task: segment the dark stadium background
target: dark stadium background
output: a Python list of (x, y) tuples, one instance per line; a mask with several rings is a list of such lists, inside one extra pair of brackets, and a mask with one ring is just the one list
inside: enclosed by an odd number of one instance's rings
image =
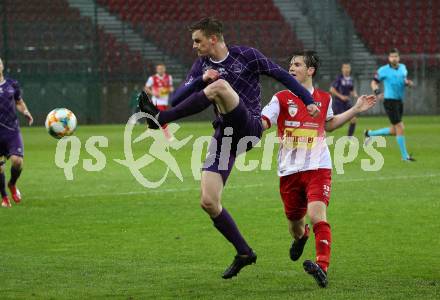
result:
[[(35, 117), (37, 125), (42, 125), (47, 112), (56, 107), (67, 107), (74, 111), (81, 123), (125, 123), (131, 111), (130, 99), (135, 91), (140, 89), (149, 75), (153, 72), (155, 63), (164, 62), (178, 84), (182, 80), (196, 57), (192, 50), (192, 42), (187, 26), (205, 16), (215, 16), (225, 23), (225, 38), (227, 43), (254, 46), (286, 68), (291, 50), (304, 48), (317, 50), (323, 61), (317, 80), (320, 87), (326, 89), (339, 71), (341, 62), (351, 62), (358, 93), (370, 93), (369, 83), (377, 67), (386, 61), (386, 52), (393, 47), (400, 49), (403, 63), (409, 68), (409, 77), (415, 81), (416, 87), (409, 91), (405, 106), (406, 114), (438, 114), (440, 110), (440, 0), (412, 1), (408, 0), (370, 1), (331, 0), (302, 1), (298, 0), (225, 0), (219, 1), (197, 0), (96, 0), (0, 0), (0, 55), (6, 64), (6, 73), (22, 82), (24, 97)], [(267, 102), (275, 91), (282, 88), (270, 79), (263, 79), (263, 102)], [(384, 113), (382, 106), (378, 105), (370, 114)], [(208, 112), (192, 119), (208, 119)]]

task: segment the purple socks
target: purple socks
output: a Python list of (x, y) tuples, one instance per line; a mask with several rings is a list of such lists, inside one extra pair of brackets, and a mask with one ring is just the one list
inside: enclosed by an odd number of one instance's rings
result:
[(6, 189), (5, 179), (5, 175), (3, 171), (1, 174), (0, 172), (0, 191), (1, 197), (3, 197), (7, 196)]
[(9, 182), (11, 185), (15, 185), (17, 180), (19, 177), (21, 173), (22, 169), (20, 168), (16, 168), (12, 166), (11, 169), (11, 177)]
[(176, 106), (170, 109), (159, 113), (158, 122), (162, 125), (179, 119), (188, 116), (195, 114), (204, 110), (212, 104), (212, 103), (206, 96), (203, 90), (193, 94), (184, 100)]
[(212, 219), (215, 227), (220, 231), (229, 242), (233, 244), (237, 251), (238, 255), (248, 255), (251, 253), (251, 249), (240, 233), (234, 221), (225, 208), (223, 208), (220, 214), (216, 217)]

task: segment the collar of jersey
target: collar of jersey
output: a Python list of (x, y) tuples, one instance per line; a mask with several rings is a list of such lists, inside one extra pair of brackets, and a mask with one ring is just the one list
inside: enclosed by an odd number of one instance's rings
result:
[(211, 58), (209, 58), (211, 62), (219, 64), (217, 63), (221, 63), (225, 61), (229, 56), (229, 50), (228, 52), (224, 59), (223, 59), (219, 61), (215, 61)]

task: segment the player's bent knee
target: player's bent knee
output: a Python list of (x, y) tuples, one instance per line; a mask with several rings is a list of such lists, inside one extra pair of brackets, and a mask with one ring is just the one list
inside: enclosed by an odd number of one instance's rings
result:
[(218, 99), (228, 94), (232, 89), (227, 81), (223, 80), (224, 79), (220, 79), (208, 85), (204, 90), (206, 95), (209, 99)]
[(312, 224), (315, 224), (323, 221), (327, 221), (325, 213), (324, 214), (319, 212), (311, 212), (310, 214), (309, 212), (309, 217)]
[(23, 160), (22, 157), (16, 156), (11, 156), (10, 159), (12, 166), (16, 168), (21, 168), (23, 164)]
[(214, 199), (213, 197), (206, 195), (202, 195), (201, 198), (200, 202), (201, 208), (210, 214), (214, 214), (214, 213), (218, 212), (219, 208), (219, 202)]

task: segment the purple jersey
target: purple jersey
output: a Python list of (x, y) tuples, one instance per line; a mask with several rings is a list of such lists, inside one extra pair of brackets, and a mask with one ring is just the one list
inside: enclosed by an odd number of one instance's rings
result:
[(208, 57), (202, 57), (196, 60), (191, 69), (186, 80), (185, 85), (190, 85), (192, 81), (201, 77), (206, 70), (211, 69), (215, 69), (220, 73), (220, 77), (228, 82), (237, 93), (239, 97), (244, 103), (251, 115), (261, 117), (261, 93), (259, 81), (259, 75), (266, 75), (272, 77), (282, 83), (294, 93), (301, 97), (307, 104), (314, 103), (310, 95), (295, 79), (279, 66), (266, 57), (260, 52), (253, 48), (241, 46), (228, 46), (229, 53), (224, 60), (216, 62)]
[[(333, 82), (331, 86), (336, 89), (336, 91), (343, 95), (348, 96), (350, 96), (351, 93), (354, 89), (352, 76), (344, 77), (343, 75), (339, 75), (334, 82)], [(342, 100), (335, 96), (335, 99), (339, 101), (343, 101)]]
[(21, 91), (18, 82), (12, 79), (8, 78), (0, 84), (0, 132), (11, 131), (18, 131), (19, 126), (18, 123), (18, 118), (16, 112), (16, 102), (21, 99)]

